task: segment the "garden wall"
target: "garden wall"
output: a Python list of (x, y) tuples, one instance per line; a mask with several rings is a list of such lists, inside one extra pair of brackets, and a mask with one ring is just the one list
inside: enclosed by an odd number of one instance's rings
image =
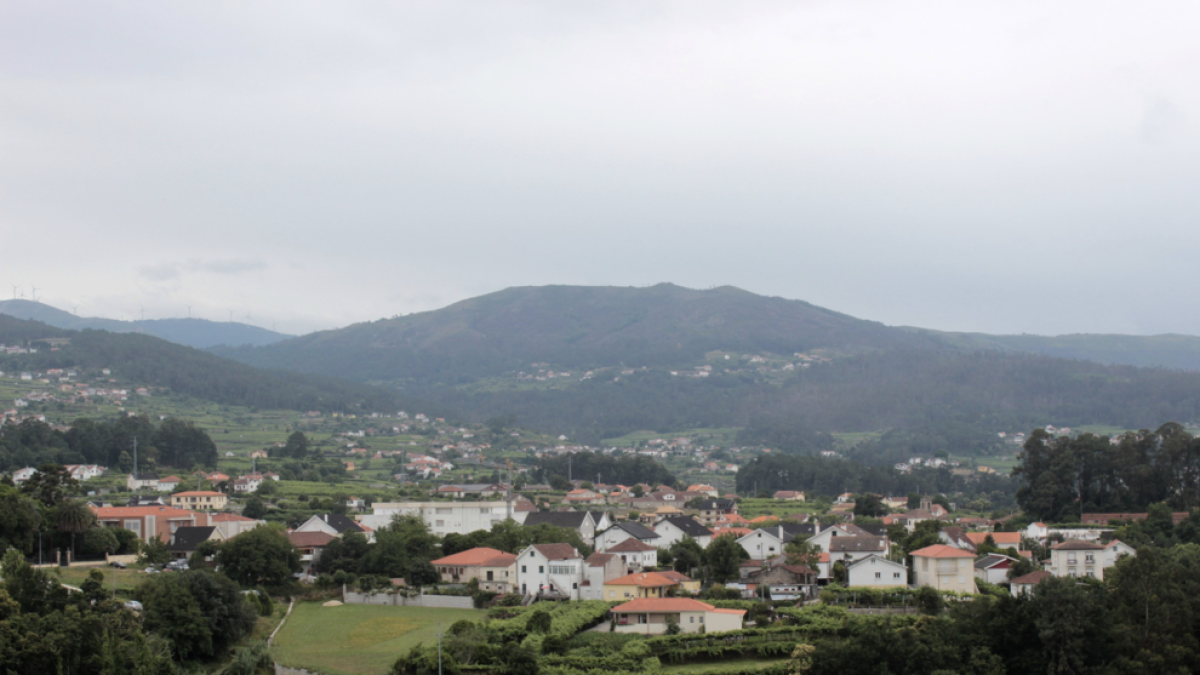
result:
[(463, 609), (474, 609), (473, 599), (468, 596), (421, 595), (413, 597), (408, 597), (401, 593), (393, 594), (385, 593), (367, 594), (348, 591), (344, 593), (343, 601), (348, 604), (391, 605)]

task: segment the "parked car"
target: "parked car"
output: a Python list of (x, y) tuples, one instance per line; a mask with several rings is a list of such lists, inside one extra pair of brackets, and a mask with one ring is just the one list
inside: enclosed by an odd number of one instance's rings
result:
[(160, 570), (154, 567), (149, 567), (145, 568), (144, 572), (148, 574), (153, 574), (160, 573)]
[(126, 569), (127, 565), (120, 561), (112, 561), (110, 564), (113, 568)]
[(131, 610), (139, 612), (143, 610), (143, 605), (139, 601), (131, 600), (124, 603), (124, 607)]
[(184, 560), (175, 560), (168, 563), (166, 567), (168, 570), (179, 571), (185, 571), (189, 569), (188, 561)]

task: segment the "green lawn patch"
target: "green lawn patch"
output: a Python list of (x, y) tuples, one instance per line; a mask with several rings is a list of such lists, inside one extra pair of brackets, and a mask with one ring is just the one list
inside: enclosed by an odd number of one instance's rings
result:
[(785, 663), (788, 659), (768, 658), (747, 658), (743, 659), (732, 659), (724, 661), (718, 661), (698, 663), (688, 663), (669, 665), (664, 665), (660, 670), (665, 673), (681, 673), (685, 672), (701, 674), (708, 672), (726, 672), (735, 670), (742, 672), (760, 670), (769, 666)]
[(456, 621), (464, 619), (475, 621), (483, 619), (486, 613), (479, 610), (472, 610), (364, 605), (344, 605), (336, 607), (324, 607), (319, 603), (298, 603), (275, 639), (273, 655), (280, 664), (291, 667), (313, 669), (329, 675), (381, 675), (387, 672), (398, 657), (419, 643), (436, 644), (439, 621), (444, 632)]

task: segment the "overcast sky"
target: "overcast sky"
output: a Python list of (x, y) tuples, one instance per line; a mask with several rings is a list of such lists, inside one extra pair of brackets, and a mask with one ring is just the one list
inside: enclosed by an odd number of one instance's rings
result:
[(6, 2), (0, 11), (0, 284), (36, 285), (44, 301), (88, 315), (124, 318), (194, 315), (301, 332), (428, 309), (513, 285), (734, 285), (759, 293), (800, 299), (884, 323), (991, 332), (1200, 332), (1200, 2), (653, 2), (146, 2)]

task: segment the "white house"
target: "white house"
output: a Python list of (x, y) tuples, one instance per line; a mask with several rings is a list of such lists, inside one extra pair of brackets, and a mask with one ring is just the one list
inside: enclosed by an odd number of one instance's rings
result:
[[(508, 504), (504, 501), (486, 502), (378, 502), (373, 505), (373, 513), (357, 516), (360, 522), (374, 529), (389, 525), (395, 515), (409, 515), (421, 517), (435, 535), (442, 536), (452, 533), (463, 535), (480, 530), (489, 530), (496, 524), (507, 519)], [(514, 504), (512, 519), (522, 524), (531, 512), (518, 510)]]
[(374, 532), (348, 517), (340, 514), (316, 514), (295, 529), (296, 532), (322, 532), (339, 537), (351, 532), (363, 534), (369, 542), (374, 540)]
[(977, 560), (974, 565), (976, 578), (993, 584), (1007, 583), (1008, 579), (1008, 573), (1016, 559), (1003, 555), (994, 553), (985, 556)]
[(66, 470), (70, 473), (72, 478), (81, 482), (95, 478), (100, 476), (108, 470), (105, 467), (93, 464), (89, 465), (79, 465), (71, 464), (65, 466)]
[(892, 561), (878, 555), (870, 555), (847, 565), (847, 584), (851, 587), (879, 587), (908, 586), (908, 569), (906, 565)]
[(737, 540), (739, 545), (745, 550), (752, 560), (765, 560), (783, 554), (786, 534), (776, 528), (761, 528), (744, 535)]
[(597, 534), (595, 545), (598, 550), (606, 552), (613, 547), (629, 539), (634, 539), (653, 547), (657, 547), (661, 538), (656, 532), (639, 523), (628, 521), (623, 521), (615, 524), (609, 529)]
[(135, 491), (141, 489), (145, 489), (158, 490), (159, 476), (155, 473), (147, 472), (141, 473), (132, 473), (128, 475), (126, 484), (128, 489)]
[(831, 539), (829, 543), (829, 551), (832, 562), (841, 561), (846, 564), (872, 556), (887, 556), (890, 552), (888, 537), (878, 537), (867, 535), (859, 535), (857, 536), (841, 536)]
[(1049, 529), (1044, 522), (1032, 522), (1022, 532), (1024, 538), (1032, 539), (1043, 543), (1049, 536)]
[(1045, 570), (1058, 577), (1089, 577), (1103, 580), (1105, 568), (1113, 566), (1121, 555), (1135, 555), (1136, 551), (1116, 539), (1108, 547), (1082, 540), (1070, 540), (1052, 546), (1049, 566)]
[(607, 514), (596, 511), (570, 511), (532, 512), (525, 516), (524, 525), (528, 527), (533, 527), (539, 525), (547, 525), (575, 530), (586, 544), (591, 545), (595, 544), (595, 533), (601, 530), (598, 526), (598, 521), (607, 522)]
[(619, 555), (614, 553), (594, 553), (586, 559), (583, 568), (584, 580), (580, 590), (580, 600), (604, 600), (604, 583), (619, 578), (627, 574), (627, 568)]
[(29, 480), (38, 471), (33, 468), (27, 467), (25, 468), (19, 469), (13, 472), (12, 477), (14, 483), (19, 484)]
[(644, 543), (637, 539), (631, 537), (614, 546), (608, 548), (603, 552), (617, 555), (624, 563), (628, 573), (639, 572), (646, 568), (657, 568), (657, 554), (658, 550), (655, 546)]
[(669, 548), (686, 537), (691, 536), (702, 548), (706, 548), (712, 539), (712, 531), (690, 516), (675, 516), (662, 519), (653, 525), (653, 528), (660, 538), (655, 545), (661, 548)]
[(580, 586), (584, 579), (584, 560), (577, 550), (568, 544), (535, 544), (521, 551), (517, 558), (517, 579), (521, 592), (526, 595), (541, 594), (555, 595), (572, 600), (580, 600)]

